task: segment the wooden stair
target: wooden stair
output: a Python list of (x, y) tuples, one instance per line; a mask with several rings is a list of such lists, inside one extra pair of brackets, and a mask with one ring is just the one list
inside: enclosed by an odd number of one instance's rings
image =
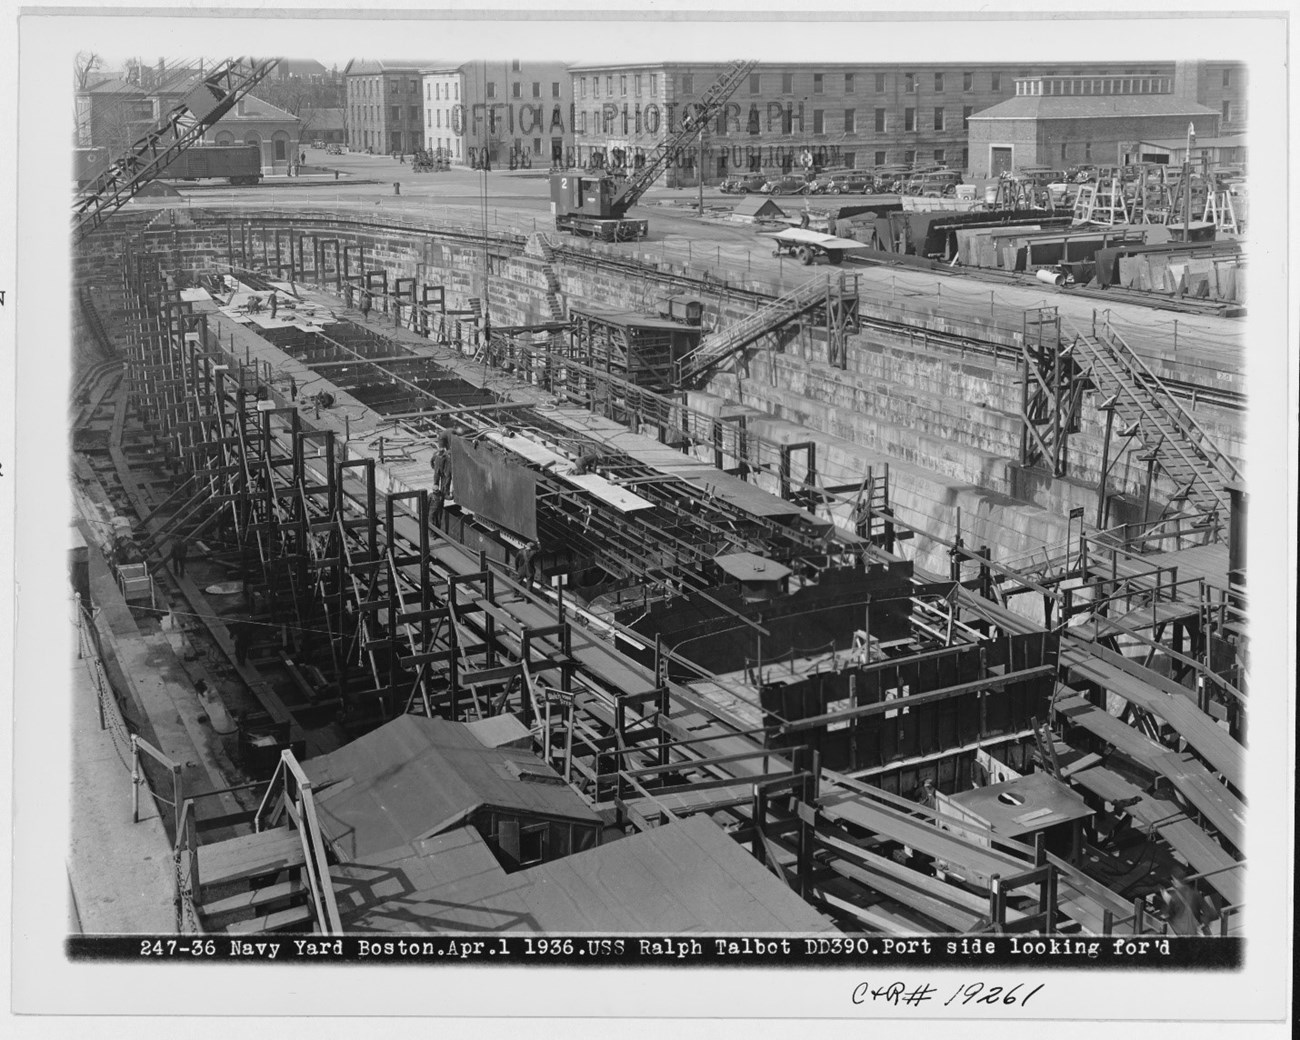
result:
[(201, 846), (198, 850), (199, 873), (204, 901), (196, 908), (206, 930), (233, 933), (256, 933), (283, 930), (311, 931), (315, 924), (309, 889), (301, 874), (305, 861), (300, 834), (295, 830), (284, 827)]

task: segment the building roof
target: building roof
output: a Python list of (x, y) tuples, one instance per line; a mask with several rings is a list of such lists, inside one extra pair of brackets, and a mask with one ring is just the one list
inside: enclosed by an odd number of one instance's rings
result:
[(316, 76), (325, 75), (328, 71), (327, 67), (313, 59), (285, 59), (281, 58), (276, 67), (275, 72), (277, 78), (284, 78), (292, 76)]
[(253, 121), (300, 122), (299, 117), (250, 94), (245, 96), (238, 105), (233, 108), (213, 126), (220, 126), (234, 121), (243, 122)]
[(352, 59), (344, 67), (344, 75), (372, 75), (386, 73), (419, 73), (422, 69), (439, 63), (429, 59), (401, 60)]
[(600, 819), (555, 771), (527, 750), (486, 747), (464, 724), (405, 714), (336, 751), (304, 762), (303, 768), (318, 790), (317, 801), (322, 827), (341, 856), (363, 857), (405, 845), (460, 825), (481, 808), (492, 807), (524, 816), (559, 817), (595, 826)]
[(774, 200), (770, 197), (758, 194), (752, 194), (744, 197), (733, 209), (733, 215), (739, 216), (756, 217), (767, 216), (782, 217), (786, 215), (785, 210)]
[(1023, 119), (1052, 120), (1122, 117), (1126, 118), (1183, 116), (1194, 117), (1220, 115), (1215, 110), (1172, 94), (1143, 94), (1139, 95), (1103, 95), (1093, 96), (1029, 95), (1013, 97), (969, 116), (971, 121), (982, 120)]
[(719, 934), (758, 933), (823, 933), (837, 930), (705, 816), (696, 816), (511, 874), (500, 870), (480, 837), (468, 827), (425, 843), (426, 856), (419, 865), (405, 860), (399, 866), (405, 875), (369, 897), (358, 893), (344, 910), (347, 931), (392, 930), (423, 932), (481, 930), (568, 933)]

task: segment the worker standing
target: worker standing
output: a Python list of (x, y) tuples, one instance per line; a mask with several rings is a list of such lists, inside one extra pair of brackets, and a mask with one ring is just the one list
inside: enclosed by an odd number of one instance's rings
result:
[(170, 560), (174, 573), (179, 577), (185, 575), (185, 571), (188, 552), (187, 542), (182, 538), (176, 538), (172, 543), (170, 551)]

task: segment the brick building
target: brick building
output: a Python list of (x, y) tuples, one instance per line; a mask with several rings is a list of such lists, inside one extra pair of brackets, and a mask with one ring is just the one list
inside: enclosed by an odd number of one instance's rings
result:
[(347, 145), (353, 151), (371, 151), (377, 154), (408, 153), (424, 146), (421, 70), (429, 65), (430, 61), (384, 61), (365, 59), (352, 59), (345, 68), (346, 91)]
[(261, 149), (263, 174), (285, 174), (299, 153), (302, 121), (297, 117), (269, 103), (249, 95), (236, 103), (235, 108), (224, 116), (208, 130), (203, 139), (203, 144), (218, 145), (249, 144), (257, 146)]
[(481, 165), (485, 160), (493, 167), (513, 164), (546, 167), (562, 160), (573, 144), (570, 122), (571, 84), (567, 66), (559, 62), (483, 61), (428, 67), (423, 73), (424, 134), (429, 148), (441, 150), (453, 163)]
[[(943, 65), (762, 63), (732, 97), (723, 116), (710, 125), (705, 144), (705, 181), (712, 184), (736, 171), (787, 172), (810, 156), (815, 165), (869, 168), (887, 165), (937, 163), (964, 170), (968, 166), (967, 124), (971, 116), (1014, 96), (1016, 78), (1053, 72), (1055, 67), (1033, 64)], [(725, 64), (660, 63), (633, 65), (578, 64), (571, 69), (575, 114), (575, 166), (619, 161), (651, 150), (668, 125), (677, 126), (690, 103), (697, 100), (724, 71)], [(663, 180), (670, 185), (696, 184), (696, 155), (688, 155)], [(1113, 65), (1086, 65), (1078, 71), (1097, 74), (1118, 70)]]
[(1031, 166), (1067, 167), (1081, 163), (1115, 164), (1138, 160), (1124, 150), (1126, 143), (1186, 136), (1189, 123), (1195, 123), (1198, 135), (1210, 138), (1218, 136), (1220, 112), (1174, 92), (1174, 75), (1059, 75), (1016, 78), (1016, 96), (974, 115), (969, 122), (969, 166), (977, 178)]
[[(1055, 76), (1088, 77), (1164, 77), (1190, 98), (1202, 119), (1207, 107), (1231, 114), (1235, 126), (1223, 126), (1225, 133), (1243, 126), (1245, 115), (1245, 73), (1241, 64), (1200, 62), (1136, 64), (1116, 63), (1053, 65), (1026, 62), (993, 64), (853, 64), (761, 63), (730, 100), (724, 115), (712, 123), (705, 137), (705, 182), (711, 184), (736, 171), (786, 172), (811, 158), (814, 165), (869, 168), (891, 165), (941, 164), (978, 173), (988, 159), (978, 160), (969, 138), (971, 118), (1016, 97), (1016, 81)], [(683, 114), (723, 72), (726, 64), (655, 62), (639, 64), (579, 64), (571, 67), (575, 151), (569, 165), (631, 164), (661, 139), (666, 126), (678, 126)], [(698, 147), (667, 173), (660, 183), (685, 186), (697, 183)], [(1084, 153), (1086, 141), (1067, 154)]]

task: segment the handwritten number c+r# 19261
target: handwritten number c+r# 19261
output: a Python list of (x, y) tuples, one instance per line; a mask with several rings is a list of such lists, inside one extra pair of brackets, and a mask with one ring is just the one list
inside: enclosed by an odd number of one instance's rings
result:
[[(1040, 984), (1026, 991), (1024, 982), (1013, 986), (989, 985), (976, 981), (959, 985), (940, 1006), (975, 1006), (1024, 1007), (1046, 984)], [(911, 985), (900, 980), (877, 986), (864, 982), (853, 988), (852, 999), (854, 1004), (878, 1003), (898, 1007), (918, 1007), (943, 997), (939, 987), (923, 982)]]

